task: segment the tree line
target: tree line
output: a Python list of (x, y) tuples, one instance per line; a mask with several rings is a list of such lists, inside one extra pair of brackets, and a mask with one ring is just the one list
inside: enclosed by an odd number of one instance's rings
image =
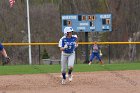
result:
[[(140, 5), (140, 1), (138, 0), (29, 0), (30, 8), (30, 14), (31, 36), (31, 42), (58, 42), (61, 37), (63, 34), (61, 30), (61, 15), (66, 14), (86, 14), (107, 13), (111, 13), (113, 17), (113, 31), (111, 32), (102, 32), (88, 33), (89, 35), (89, 40), (92, 41), (96, 40), (101, 41), (128, 41), (131, 37), (132, 41), (139, 41), (140, 39), (140, 34), (139, 36), (140, 28), (140, 23), (139, 18), (140, 14), (139, 11)], [(26, 4), (26, 0), (16, 0), (16, 2), (13, 8), (11, 8), (10, 9), (8, 0), (1, 0), (0, 3), (0, 41), (3, 43), (27, 42), (28, 42), (27, 21)], [(122, 59), (129, 60), (132, 54), (132, 51), (136, 50), (136, 52), (133, 52), (135, 56), (134, 55), (134, 60), (139, 59), (140, 53), (139, 55), (140, 48), (139, 50), (139, 45), (133, 46), (132, 50), (129, 45), (112, 45), (111, 48), (111, 58), (115, 60)], [(5, 46), (9, 54), (12, 59), (13, 64), (27, 64), (28, 62), (28, 46)], [(40, 61), (41, 55), (43, 50), (46, 49), (50, 56), (55, 59), (59, 59), (60, 57), (60, 52), (58, 46), (32, 46), (32, 56), (34, 64), (38, 64), (39, 59)], [(83, 53), (85, 49), (84, 45), (80, 45), (78, 49), (77, 48), (78, 56), (77, 54), (78, 59), (83, 60), (84, 60)], [(104, 57), (108, 57), (108, 46), (103, 46), (102, 51), (103, 49)], [(80, 42), (84, 41), (84, 33), (76, 33), (79, 37)]]

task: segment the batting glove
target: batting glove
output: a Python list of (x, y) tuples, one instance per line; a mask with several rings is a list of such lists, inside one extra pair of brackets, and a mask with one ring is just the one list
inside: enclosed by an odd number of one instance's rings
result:
[(4, 58), (4, 61), (2, 65), (9, 64), (10, 62), (10, 58), (8, 56)]
[(68, 47), (69, 46), (65, 44), (64, 47), (64, 49), (67, 49)]
[(76, 42), (75, 47), (78, 47), (78, 44)]

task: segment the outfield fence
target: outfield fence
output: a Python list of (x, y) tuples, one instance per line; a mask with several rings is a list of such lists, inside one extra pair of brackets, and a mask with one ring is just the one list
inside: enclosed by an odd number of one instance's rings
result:
[[(34, 45), (58, 45), (58, 43), (53, 42), (55, 43), (47, 43), (43, 42), (45, 43), (2, 43), (3, 45), (10, 46), (21, 46)], [(140, 44), (140, 42), (97, 42), (97, 44), (101, 44), (105, 45), (108, 44), (106, 45), (111, 44), (109, 45), (114, 44)], [(90, 44), (94, 44), (94, 42), (80, 42), (77, 44), (85, 45), (85, 44), (89, 45)]]
[[(2, 43), (6, 49), (11, 59), (11, 64), (29, 64), (29, 60), (28, 47), (30, 44), (32, 47), (32, 64), (43, 64), (42, 56), (43, 54), (44, 49), (46, 49), (48, 54), (49, 55), (51, 60), (51, 64), (56, 63), (54, 64), (60, 63), (61, 54), (59, 49), (58, 47), (58, 43), (54, 42), (53, 43), (49, 43), (43, 42), (45, 43)], [(130, 62), (140, 62), (140, 46), (140, 42), (97, 42), (101, 47), (103, 55), (102, 58), (105, 62), (106, 63), (113, 63)], [(93, 42), (81, 42), (77, 43), (79, 44), (78, 48), (76, 50), (76, 59), (75, 63), (85, 63), (86, 57), (90, 58), (89, 57), (89, 54), (90, 46), (95, 43)], [(85, 46), (88, 46), (88, 50), (86, 54), (86, 51)], [(99, 61), (95, 60), (94, 60), (95, 63)]]

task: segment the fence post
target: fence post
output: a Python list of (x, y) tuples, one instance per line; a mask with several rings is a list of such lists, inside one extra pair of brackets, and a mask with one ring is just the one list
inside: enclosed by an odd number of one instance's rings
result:
[(76, 56), (76, 65), (77, 63), (77, 47), (75, 50), (76, 54), (75, 52)]
[(38, 46), (39, 48), (39, 52), (38, 50), (39, 54), (39, 66), (40, 64), (40, 45)]
[[(88, 44), (86, 44), (85, 47), (85, 56), (86, 54), (85, 59), (85, 63), (88, 63), (89, 61), (89, 55), (88, 48)], [(85, 32), (85, 42), (88, 42), (88, 32)]]
[(109, 43), (108, 47), (109, 59), (109, 65), (110, 63), (110, 45)]

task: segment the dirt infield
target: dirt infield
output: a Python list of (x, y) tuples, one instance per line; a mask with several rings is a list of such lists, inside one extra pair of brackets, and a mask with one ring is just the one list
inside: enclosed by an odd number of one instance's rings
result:
[(136, 70), (130, 71), (106, 71), (100, 72), (102, 71), (97, 72), (85, 73), (74, 73), (74, 78), (72, 82), (67, 82), (67, 84), (65, 85), (61, 85), (60, 83), (61, 77), (60, 79), (60, 74), (41, 74), (23, 75), (12, 75), (0, 76), (0, 93), (140, 93), (140, 71)]

